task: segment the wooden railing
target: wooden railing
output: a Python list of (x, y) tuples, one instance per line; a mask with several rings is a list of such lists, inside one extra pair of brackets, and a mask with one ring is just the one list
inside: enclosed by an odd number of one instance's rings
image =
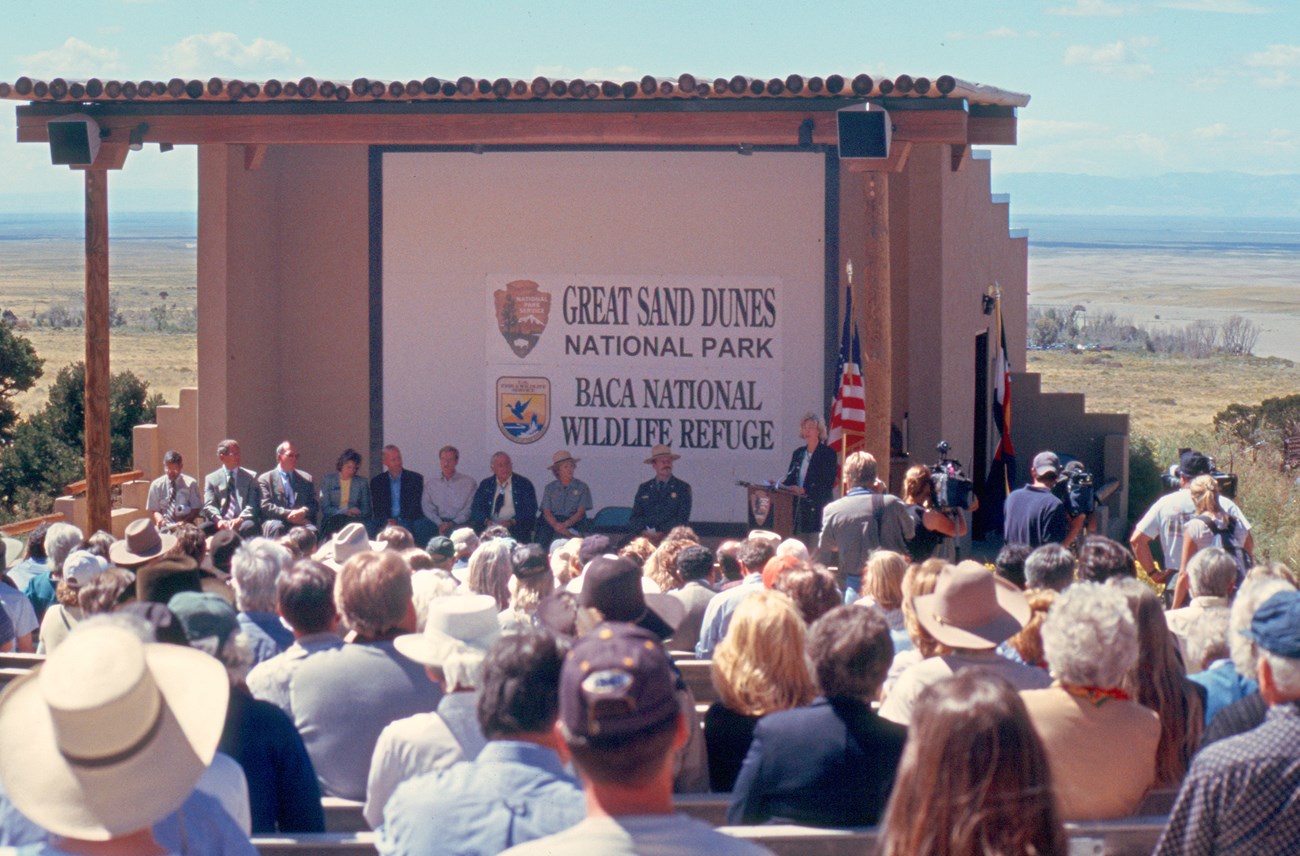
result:
[(0, 533), (13, 537), (26, 534), (43, 524), (49, 523), (64, 522), (66, 518), (62, 513), (54, 513), (38, 517), (31, 518), (0, 526)]
[[(111, 475), (109, 481), (110, 487), (116, 487), (128, 482), (143, 478), (144, 472), (139, 469)], [(87, 491), (87, 480), (81, 480), (68, 485), (64, 489), (65, 494), (71, 496), (79, 496)]]

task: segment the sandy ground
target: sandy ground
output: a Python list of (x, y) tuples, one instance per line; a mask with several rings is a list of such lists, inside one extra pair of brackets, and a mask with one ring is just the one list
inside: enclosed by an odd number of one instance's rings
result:
[(1184, 253), (1108, 250), (1104, 252), (1031, 248), (1029, 268), (1030, 305), (1082, 305), (1090, 312), (1112, 311), (1142, 325), (1181, 324), (1197, 320), (1220, 321), (1237, 313), (1257, 324), (1262, 332), (1254, 353), (1300, 361), (1300, 265), (1295, 254)]

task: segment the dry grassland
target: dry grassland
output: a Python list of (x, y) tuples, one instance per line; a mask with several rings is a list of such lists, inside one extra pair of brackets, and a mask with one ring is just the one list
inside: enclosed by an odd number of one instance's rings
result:
[(1050, 351), (1029, 353), (1027, 371), (1040, 373), (1044, 392), (1085, 392), (1088, 411), (1130, 413), (1132, 434), (1149, 436), (1198, 434), (1211, 431), (1213, 416), (1231, 403), (1256, 404), (1267, 398), (1300, 393), (1300, 366), (1282, 359), (1215, 357), (1200, 359), (1143, 353)]

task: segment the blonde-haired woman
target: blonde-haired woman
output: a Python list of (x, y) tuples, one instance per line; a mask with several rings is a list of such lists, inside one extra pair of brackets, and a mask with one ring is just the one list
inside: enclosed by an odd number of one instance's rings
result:
[(804, 443), (793, 451), (789, 468), (781, 483), (801, 496), (796, 506), (795, 533), (820, 532), (823, 507), (830, 501), (836, 480), (837, 455), (826, 443), (826, 425), (819, 415), (811, 411), (801, 416), (799, 434)]
[(708, 755), (711, 789), (716, 792), (730, 792), (750, 744), (760, 716), (809, 704), (816, 694), (805, 653), (806, 625), (790, 599), (777, 591), (760, 590), (746, 597), (735, 610), (726, 634), (712, 657), (712, 680), (720, 698), (706, 712), (704, 731)]
[[(1243, 579), (1249, 563), (1247, 558), (1253, 547), (1253, 540), (1247, 525), (1227, 512), (1219, 501), (1220, 492), (1217, 481), (1211, 475), (1201, 475), (1192, 480), (1188, 487), (1196, 515), (1185, 523), (1183, 529), (1183, 549), (1179, 568), (1187, 569), (1192, 556), (1208, 546), (1220, 546), (1236, 559), (1239, 568), (1238, 585)], [(1189, 594), (1189, 581), (1186, 573), (1179, 573), (1175, 586), (1173, 608), (1184, 606)]]

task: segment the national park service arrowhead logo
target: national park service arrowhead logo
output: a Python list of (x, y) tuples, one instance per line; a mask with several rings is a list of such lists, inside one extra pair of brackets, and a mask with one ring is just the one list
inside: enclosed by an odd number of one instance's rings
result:
[(498, 328), (505, 340), (517, 357), (525, 358), (536, 345), (547, 324), (551, 302), (551, 294), (542, 291), (536, 282), (528, 280), (517, 280), (507, 283), (505, 289), (497, 289), (493, 295)]
[(535, 377), (499, 377), (496, 383), (497, 426), (510, 441), (520, 444), (530, 444), (542, 438), (549, 427), (550, 383), (548, 379)]
[(768, 491), (751, 491), (750, 500), (750, 510), (753, 521), (753, 525), (762, 527), (767, 524), (772, 508), (772, 499)]

